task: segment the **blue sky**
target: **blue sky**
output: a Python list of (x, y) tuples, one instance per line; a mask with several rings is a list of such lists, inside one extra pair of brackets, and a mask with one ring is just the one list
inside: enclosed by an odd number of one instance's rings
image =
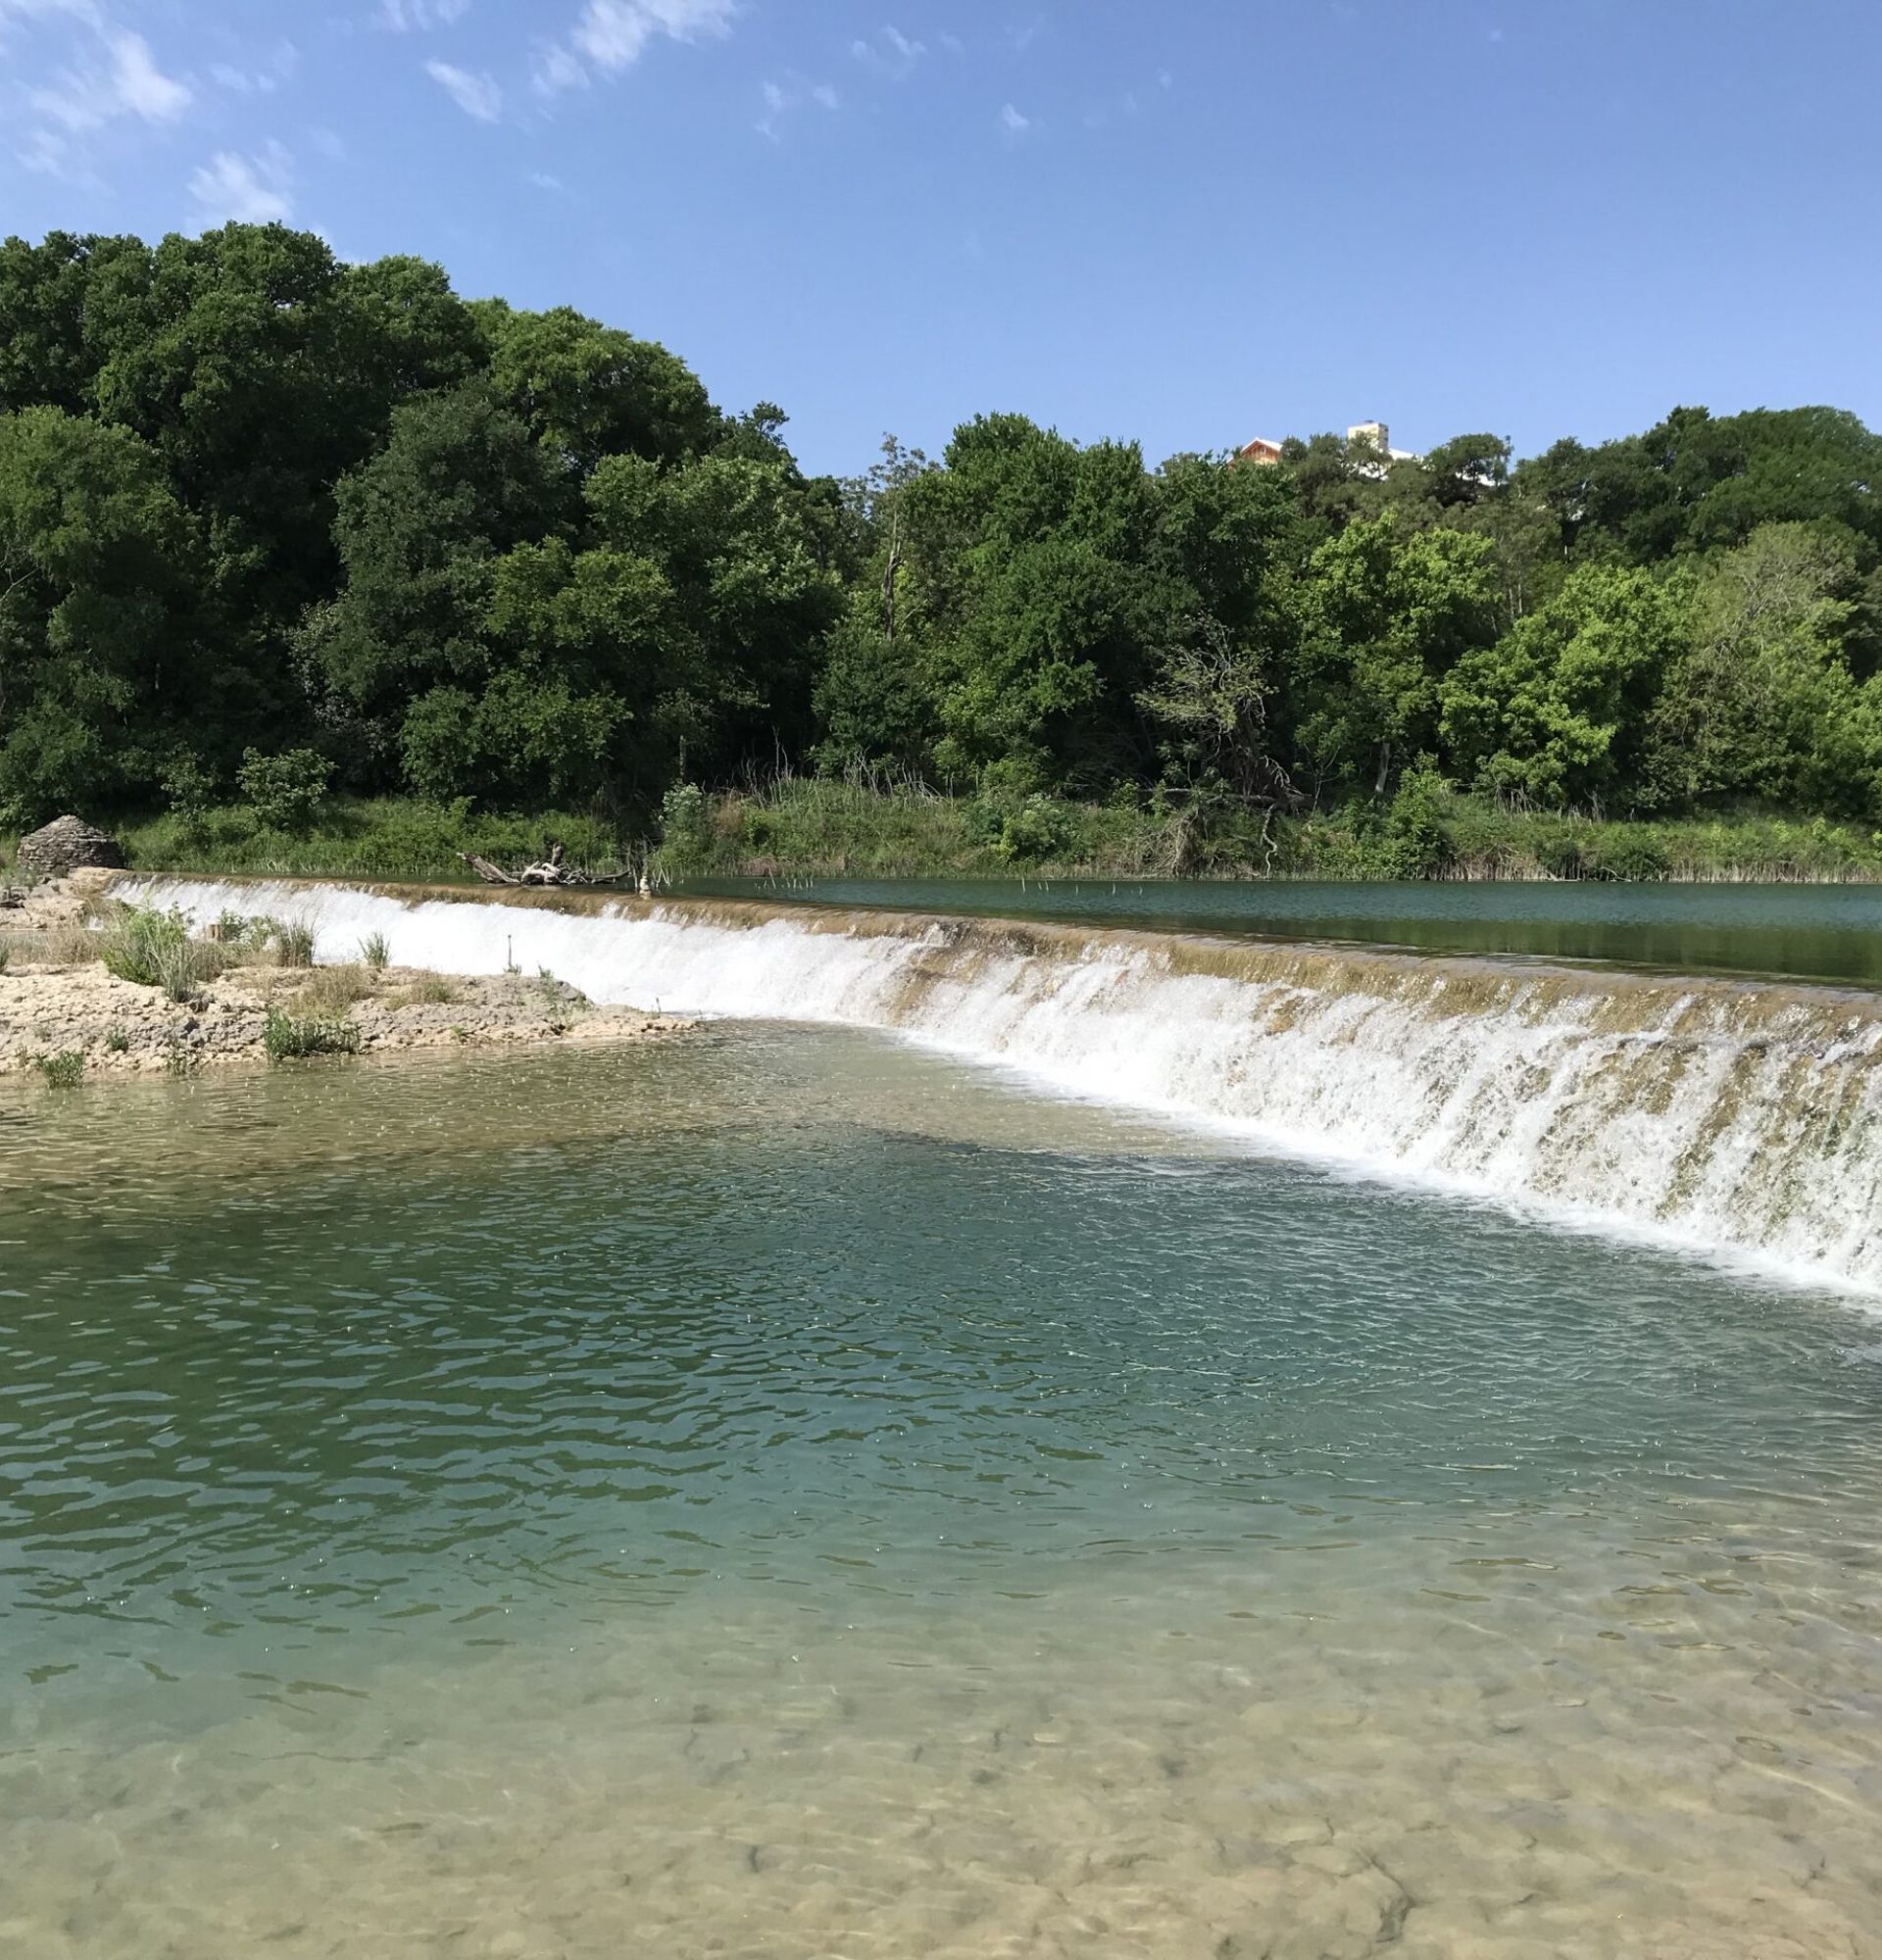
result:
[(1874, 82), (1882, 68), (1882, 4), (1859, 0), (0, 0), (0, 230), (192, 231), (229, 217), (281, 218), (320, 230), (348, 258), (411, 251), (443, 261), (463, 293), (577, 307), (674, 348), (730, 409), (777, 399), (809, 466), (861, 468), (886, 429), (932, 450), (975, 411), (1018, 409), (1080, 438), (1138, 436), (1151, 457), (1381, 417), (1406, 448), (1487, 427), (1530, 451), (1566, 432), (1592, 439), (1648, 425), (1678, 401), (1733, 409), (1827, 401), (1882, 422)]

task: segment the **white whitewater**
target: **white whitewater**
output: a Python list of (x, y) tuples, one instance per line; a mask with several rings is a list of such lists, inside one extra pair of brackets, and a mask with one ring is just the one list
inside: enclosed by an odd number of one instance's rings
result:
[(354, 958), (365, 936), (382, 933), (396, 963), (469, 975), (547, 968), (600, 1002), (695, 1014), (829, 1022), (887, 1029), (972, 1058), (1012, 1065), (1060, 1090), (1236, 1127), (1279, 1149), (1432, 1182), (1605, 1229), (1640, 1233), (1813, 1281), (1882, 1292), (1882, 1000), (1816, 989), (1645, 977), (1303, 947), (1245, 945), (1153, 934), (689, 901), (609, 903), (466, 895), (416, 898), (367, 886), (152, 878), (120, 882), (205, 924), (226, 910), (306, 920), (322, 961)]

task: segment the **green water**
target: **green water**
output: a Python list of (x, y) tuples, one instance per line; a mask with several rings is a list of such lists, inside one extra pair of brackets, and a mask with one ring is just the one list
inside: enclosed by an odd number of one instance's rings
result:
[(1289, 940), (1324, 940), (1428, 951), (1602, 962), (1648, 970), (1752, 975), (1882, 987), (1882, 886), (1606, 884), (1598, 883), (1356, 883), (1155, 881), (816, 879), (698, 880), (679, 888), (699, 895), (780, 898), (799, 903), (1053, 920)]
[(1844, 1301), (1734, 1282), (1695, 1265), (1246, 1153), (1018, 1089), (882, 1041), (827, 1031), (728, 1027), (654, 1050), (334, 1067), (63, 1095), (16, 1088), (0, 1110), (0, 1953), (48, 1956), (709, 1955), (1794, 1955), (1882, 1952), (1882, 1324)]

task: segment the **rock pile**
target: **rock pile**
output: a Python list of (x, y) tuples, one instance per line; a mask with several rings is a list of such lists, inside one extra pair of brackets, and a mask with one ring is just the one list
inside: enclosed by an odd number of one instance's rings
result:
[(17, 867), (21, 873), (36, 877), (60, 877), (79, 867), (124, 868), (123, 850), (111, 836), (74, 815), (65, 815), (24, 838), (19, 845)]

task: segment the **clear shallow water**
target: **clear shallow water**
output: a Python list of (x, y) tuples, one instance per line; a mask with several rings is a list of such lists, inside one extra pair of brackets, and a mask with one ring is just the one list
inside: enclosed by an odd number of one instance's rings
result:
[(932, 880), (817, 879), (693, 880), (679, 889), (704, 896), (776, 898), (802, 903), (1290, 939), (1323, 940), (1441, 952), (1594, 961), (1649, 970), (1754, 975), (1882, 987), (1882, 886), (1608, 884), (1583, 882), (1378, 884), (1286, 882)]
[(396, 1064), (0, 1101), (0, 1951), (57, 1955), (433, 1954), (1801, 1954), (1882, 1952), (1882, 1323), (1832, 1299), (1731, 1283), (1700, 1267), (1247, 1154), (1013, 1087), (859, 1034), (735, 1027), (654, 1052)]

